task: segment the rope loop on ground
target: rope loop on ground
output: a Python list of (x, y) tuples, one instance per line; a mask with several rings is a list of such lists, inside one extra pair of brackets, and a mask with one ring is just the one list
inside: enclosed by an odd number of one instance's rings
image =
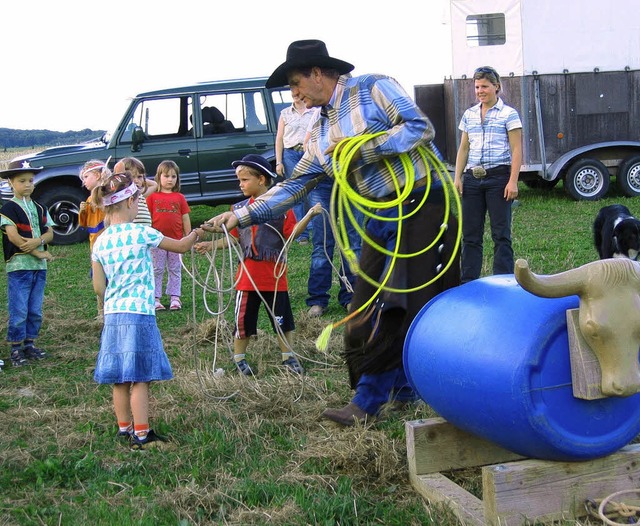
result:
[[(585, 501), (585, 509), (590, 516), (598, 518), (605, 524), (609, 526), (627, 526), (631, 525), (640, 526), (640, 505), (632, 505), (621, 502), (614, 501), (613, 499), (623, 495), (636, 493), (640, 497), (640, 488), (638, 489), (624, 490), (613, 493), (603, 499), (597, 499), (595, 500), (589, 499)], [(625, 522), (616, 522), (611, 519), (619, 519), (627, 521)]]

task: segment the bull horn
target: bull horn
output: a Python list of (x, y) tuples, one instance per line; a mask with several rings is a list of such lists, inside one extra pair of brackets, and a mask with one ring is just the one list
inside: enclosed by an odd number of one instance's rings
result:
[(535, 274), (529, 269), (528, 262), (523, 259), (518, 259), (515, 264), (515, 277), (519, 284), (526, 290), (540, 297), (554, 298), (575, 295), (580, 295), (584, 288), (584, 283), (587, 277), (587, 268), (581, 267), (553, 275), (539, 275)]

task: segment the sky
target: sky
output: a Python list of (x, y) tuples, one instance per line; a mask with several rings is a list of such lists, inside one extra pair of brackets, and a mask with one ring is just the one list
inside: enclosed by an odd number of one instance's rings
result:
[(114, 129), (128, 105), (130, 98), (141, 92), (199, 82), (247, 77), (269, 76), (285, 59), (287, 46), (295, 40), (316, 38), (325, 41), (330, 55), (356, 65), (353, 74), (380, 73), (394, 77), (412, 97), (415, 85), (440, 83), (449, 73), (451, 63), (448, 18), (448, 0), (395, 0), (382, 10), (369, 0), (324, 0), (320, 2), (296, 4), (282, 0), (231, 0), (221, 8), (221, 0), (184, 0), (180, 2), (165, 2), (154, 0), (112, 0), (104, 2), (88, 2), (84, 0), (6, 0), (1, 7), (0, 47), (3, 55), (0, 86), (0, 127), (22, 129), (47, 129), (56, 131)]

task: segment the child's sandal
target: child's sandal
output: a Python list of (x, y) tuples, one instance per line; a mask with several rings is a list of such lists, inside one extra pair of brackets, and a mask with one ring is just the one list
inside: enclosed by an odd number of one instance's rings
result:
[(180, 310), (182, 306), (181, 307), (181, 303), (180, 299), (176, 297), (177, 298), (172, 298), (170, 304), (170, 310)]

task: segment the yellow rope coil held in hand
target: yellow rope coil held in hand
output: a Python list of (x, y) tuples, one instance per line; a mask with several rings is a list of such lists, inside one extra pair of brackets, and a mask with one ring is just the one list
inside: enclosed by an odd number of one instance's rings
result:
[[(427, 168), (426, 173), (427, 181), (421, 202), (411, 212), (404, 214), (403, 205), (414, 189), (415, 179), (415, 170), (409, 154), (405, 153), (398, 155), (403, 167), (404, 177), (399, 177), (388, 160), (382, 159), (393, 178), (396, 198), (385, 201), (375, 201), (364, 197), (351, 187), (347, 179), (350, 164), (359, 149), (367, 142), (385, 133), (380, 132), (375, 134), (367, 134), (357, 137), (343, 139), (335, 148), (332, 159), (335, 182), (331, 197), (331, 220), (337, 233), (336, 240), (340, 249), (350, 265), (352, 272), (376, 288), (375, 292), (364, 304), (344, 318), (326, 327), (316, 341), (316, 348), (322, 351), (326, 350), (332, 331), (366, 309), (382, 291), (397, 293), (408, 293), (420, 290), (432, 284), (450, 268), (460, 245), (461, 237), (461, 229), (459, 225), (454, 248), (449, 259), (432, 279), (416, 287), (405, 289), (392, 288), (386, 285), (391, 276), (397, 259), (416, 257), (433, 248), (445, 233), (451, 209), (451, 195), (453, 195), (458, 217), (461, 217), (461, 205), (459, 196), (453, 187), (453, 182), (450, 174), (442, 162), (430, 148), (419, 147), (418, 152)], [(442, 182), (445, 204), (444, 219), (439, 233), (431, 243), (414, 253), (401, 253), (399, 249), (402, 235), (402, 222), (417, 213), (427, 200), (432, 182), (430, 173), (434, 169)], [(350, 222), (363, 240), (390, 259), (387, 271), (380, 282), (365, 274), (361, 269), (354, 252), (350, 247), (346, 224), (346, 219)], [(354, 217), (352, 206), (361, 212), (366, 218), (384, 221), (394, 221), (398, 223), (396, 242), (393, 251), (373, 241)], [(376, 215), (375, 210), (385, 210), (397, 207), (397, 217), (391, 217)]]

